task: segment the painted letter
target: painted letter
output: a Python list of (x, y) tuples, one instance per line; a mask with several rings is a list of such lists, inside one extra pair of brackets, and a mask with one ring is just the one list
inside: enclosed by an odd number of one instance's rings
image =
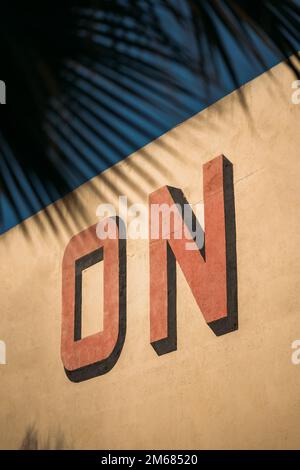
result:
[[(71, 381), (78, 382), (98, 376), (108, 372), (114, 366), (118, 359), (124, 343), (126, 330), (126, 240), (120, 240), (118, 236), (121, 222), (119, 218), (109, 218), (100, 222), (105, 232), (105, 224), (115, 222), (117, 235), (116, 239), (107, 238), (101, 241), (97, 236), (95, 225), (74, 236), (70, 241), (65, 251), (62, 269), (63, 280), (62, 291), (62, 324), (61, 351), (62, 359), (66, 374)], [(82, 271), (96, 263), (104, 261), (104, 326), (102, 331), (86, 337), (81, 338), (81, 321)]]
[[(155, 204), (173, 206), (178, 203), (182, 207), (187, 203), (182, 192), (177, 189), (165, 186), (151, 194), (149, 199), (150, 209), (150, 225), (150, 340), (151, 344), (158, 355), (177, 350), (176, 302), (176, 260), (180, 266), (206, 322), (216, 335), (221, 335), (237, 329), (237, 283), (235, 237), (235, 219), (233, 186), (232, 165), (224, 156), (220, 156), (207, 163), (203, 167), (204, 218), (205, 224), (204, 247), (186, 248), (191, 245), (191, 237), (187, 236), (184, 218), (179, 214), (182, 226), (181, 231), (171, 227), (167, 237), (162, 228), (168, 226), (164, 220), (164, 213), (159, 221), (160, 233), (159, 239), (151, 239), (151, 233), (155, 232), (152, 225), (156, 223), (151, 216), (151, 205)], [(182, 233), (182, 237), (175, 236), (177, 232)], [(199, 223), (194, 219), (194, 224)]]

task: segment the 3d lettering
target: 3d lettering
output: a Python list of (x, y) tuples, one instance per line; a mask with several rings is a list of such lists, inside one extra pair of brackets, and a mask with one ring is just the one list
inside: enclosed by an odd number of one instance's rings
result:
[[(96, 227), (92, 226), (72, 238), (65, 251), (62, 269), (63, 278), (62, 293), (62, 321), (61, 354), (66, 373), (69, 379), (75, 382), (79, 382), (108, 372), (115, 364), (122, 350), (126, 331), (126, 241), (118, 238), (101, 240), (96, 236)], [(102, 331), (84, 338), (81, 337), (81, 291), (82, 271), (98, 262), (104, 262), (104, 327)], [(114, 223), (118, 234), (122, 222), (117, 218), (113, 219), (103, 220), (103, 224)]]
[[(159, 356), (177, 349), (176, 300), (176, 261), (181, 268), (193, 295), (207, 324), (217, 336), (238, 329), (237, 314), (237, 277), (235, 235), (235, 219), (232, 165), (224, 156), (220, 156), (203, 165), (203, 192), (205, 225), (204, 246), (198, 247), (192, 237), (193, 226), (199, 223), (193, 215), (191, 228), (182, 217), (179, 211), (175, 213), (172, 224), (165, 224), (165, 213), (162, 211), (156, 228), (151, 208), (155, 205), (162, 205), (167, 209), (175, 204), (179, 207), (189, 204), (179, 189), (164, 186), (149, 196), (150, 304), (150, 343)], [(126, 327), (126, 239), (122, 237), (98, 239), (95, 225), (72, 238), (65, 251), (62, 270), (63, 279), (62, 294), (62, 324), (61, 349), (62, 361), (67, 375), (70, 380), (78, 382), (101, 375), (111, 370), (119, 358), (125, 339)], [(81, 336), (81, 321), (82, 271), (99, 262), (104, 262), (104, 330), (83, 338)], [(117, 217), (102, 220), (100, 228), (105, 232), (107, 224), (113, 224), (117, 234), (125, 232), (124, 223)], [(183, 236), (177, 237), (175, 232), (180, 226)], [(157, 229), (158, 236), (153, 237), (153, 227)], [(168, 225), (168, 233), (163, 233)], [(191, 244), (195, 244), (191, 249), (187, 249)]]

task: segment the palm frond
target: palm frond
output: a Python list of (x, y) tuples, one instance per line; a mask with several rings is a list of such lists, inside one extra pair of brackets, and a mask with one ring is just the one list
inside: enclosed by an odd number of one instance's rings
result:
[[(194, 111), (195, 102), (202, 106), (208, 98), (210, 90), (224, 86), (221, 77), (225, 75), (235, 88), (240, 89), (239, 62), (236, 57), (241, 54), (256, 67), (267, 67), (266, 55), (270, 54), (279, 61), (285, 59), (289, 67), (299, 76), (299, 55), (297, 64), (288, 57), (299, 48), (300, 3), (296, 0), (151, 0), (82, 0), (59, 2), (10, 0), (1, 3), (0, 34), (0, 79), (7, 83), (7, 105), (0, 107), (0, 191), (7, 208), (2, 215), (2, 224), (6, 228), (8, 212), (14, 213), (15, 221), (19, 221), (63, 196), (80, 184), (135, 150), (166, 130), (166, 121), (170, 125), (186, 118)], [(152, 179), (138, 166), (135, 171), (144, 179)], [(139, 191), (137, 183), (128, 174), (128, 183)], [(49, 215), (50, 224), (55, 231), (55, 224)], [(193, 83), (186, 77), (193, 77)]]

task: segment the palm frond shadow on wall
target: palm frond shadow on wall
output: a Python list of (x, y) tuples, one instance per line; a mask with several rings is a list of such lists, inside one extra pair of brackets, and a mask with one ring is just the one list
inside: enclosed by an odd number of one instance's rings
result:
[[(297, 52), (300, 26), (300, 2), (295, 0), (253, 0), (249, 1), (221, 0), (84, 0), (57, 2), (46, 0), (42, 2), (9, 0), (1, 3), (0, 32), (0, 78), (7, 84), (7, 104), (0, 107), (0, 189), (3, 206), (2, 215), (2, 230), (8, 228), (68, 193), (76, 187), (152, 140), (212, 102), (217, 95), (241, 86), (240, 70), (242, 58), (247, 58), (254, 70), (261, 70), (268, 67), (267, 58), (271, 55), (277, 61), (287, 58), (287, 64), (297, 75), (298, 65), (289, 59), (290, 54)], [(144, 181), (152, 177), (138, 166), (132, 174), (139, 175)], [(133, 176), (123, 175), (129, 184), (141, 191)], [(46, 215), (51, 228), (55, 231), (57, 227), (46, 208)], [(78, 217), (84, 216), (76, 199)], [(57, 205), (58, 218), (64, 217)], [(109, 190), (117, 193), (119, 189), (110, 186)], [(65, 201), (67, 211), (70, 199)]]
[(45, 438), (41, 438), (41, 433), (38, 432), (37, 428), (33, 423), (27, 427), (23, 436), (21, 444), (19, 448), (20, 451), (29, 450), (61, 450), (72, 449), (72, 445), (67, 441), (63, 432), (59, 429), (54, 430), (50, 430)]

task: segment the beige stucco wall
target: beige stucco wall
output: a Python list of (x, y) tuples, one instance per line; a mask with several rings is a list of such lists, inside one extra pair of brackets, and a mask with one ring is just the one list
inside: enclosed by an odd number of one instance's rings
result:
[[(300, 106), (291, 103), (291, 84), (294, 78), (283, 64), (273, 69), (274, 81), (266, 73), (244, 87), (249, 110), (246, 114), (235, 92), (166, 134), (76, 191), (82, 202), (85, 217), (76, 228), (73, 223), (74, 214), (58, 203), (66, 219), (73, 225), (69, 234), (60, 226), (56, 236), (47, 225), (43, 232), (36, 223), (36, 215), (24, 223), (32, 239), (28, 241), (19, 225), (0, 238), (0, 309), (1, 313), (0, 338), (7, 344), (7, 365), (0, 365), (0, 448), (18, 448), (28, 426), (33, 424), (44, 439), (50, 433), (62, 432), (68, 445), (78, 448), (136, 449), (141, 448), (225, 448), (300, 448), (300, 367), (291, 363), (291, 342), (300, 337), (300, 253), (299, 244), (300, 222)], [(71, 235), (96, 222), (96, 206), (103, 201), (116, 203), (118, 194), (127, 195), (132, 202), (146, 202), (149, 193), (166, 184), (182, 188), (189, 201), (195, 203), (202, 200), (202, 164), (222, 153), (234, 163), (237, 242), (239, 330), (217, 338), (205, 322), (182, 274), (178, 268), (178, 351), (158, 357), (149, 343), (149, 266), (147, 241), (127, 240), (128, 294), (127, 333), (123, 351), (115, 367), (108, 374), (77, 384), (69, 381), (64, 372), (60, 357), (61, 291), (61, 263), (64, 249)], [(55, 205), (48, 209), (56, 219)], [(91, 188), (92, 184), (98, 189), (98, 195)]]

